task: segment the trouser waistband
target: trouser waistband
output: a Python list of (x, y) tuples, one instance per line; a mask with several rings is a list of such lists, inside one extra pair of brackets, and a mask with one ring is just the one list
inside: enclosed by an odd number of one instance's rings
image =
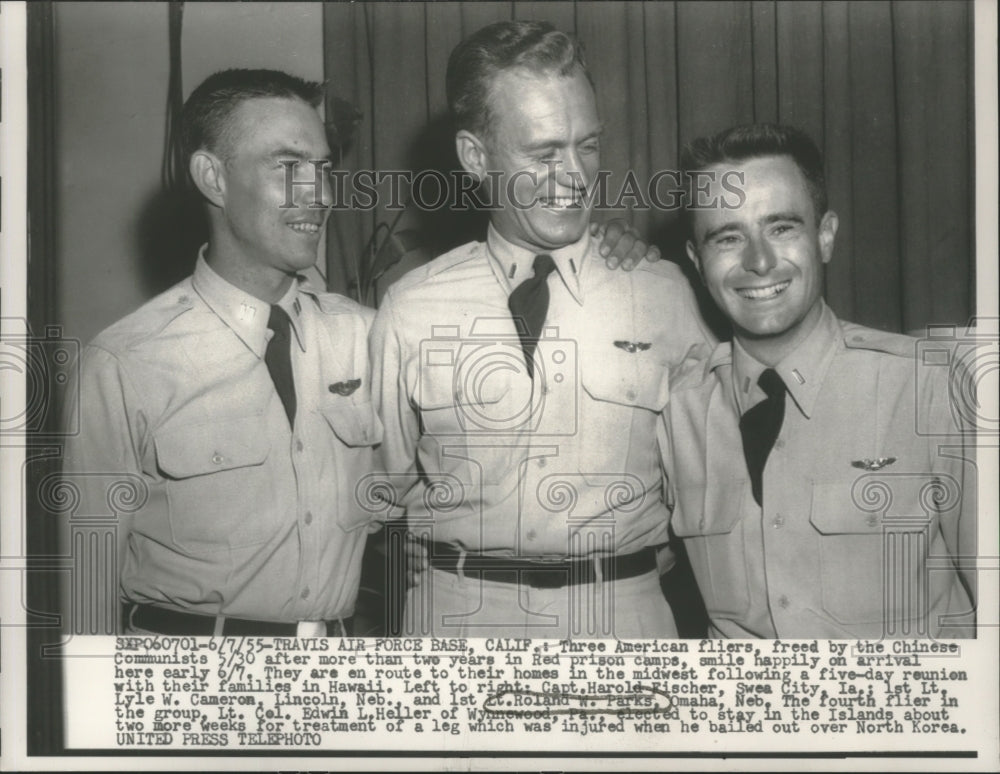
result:
[(475, 574), (484, 580), (525, 585), (535, 588), (560, 588), (565, 586), (592, 583), (600, 579), (606, 582), (635, 577), (656, 569), (656, 552), (652, 547), (624, 555), (550, 561), (528, 557), (507, 557), (465, 552), (446, 543), (428, 542), (429, 562), (432, 567), (454, 574)]
[(353, 617), (314, 622), (271, 622), (218, 615), (214, 616), (173, 610), (154, 605), (133, 603), (128, 606), (128, 622), (134, 627), (170, 636), (328, 636), (332, 637), (351, 636), (353, 627)]

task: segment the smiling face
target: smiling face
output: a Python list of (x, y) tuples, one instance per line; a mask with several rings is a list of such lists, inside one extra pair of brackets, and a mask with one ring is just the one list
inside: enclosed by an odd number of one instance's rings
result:
[[(805, 176), (790, 156), (768, 156), (711, 167), (718, 179), (727, 169), (743, 174), (745, 201), (738, 209), (712, 208), (692, 211), (692, 240), (687, 243), (688, 254), (697, 266), (713, 299), (734, 325), (734, 333), (747, 350), (765, 364), (774, 365), (795, 348), (818, 321), (821, 311), (823, 264), (831, 260), (838, 219), (832, 211), (817, 217)], [(711, 197), (732, 200), (732, 194), (716, 182)]]
[(501, 71), (493, 81), (490, 100), (492, 123), (490, 137), (476, 137), (468, 132), (460, 132), (458, 138), (459, 156), (467, 170), (482, 178), (488, 173), (499, 174), (499, 208), (492, 213), (492, 223), (502, 236), (513, 243), (535, 251), (553, 250), (577, 241), (585, 234), (592, 210), (584, 198), (584, 191), (595, 181), (600, 159), (599, 135), (601, 131), (593, 89), (582, 70), (576, 69), (571, 75), (539, 74), (522, 69)]
[[(312, 183), (318, 174), (310, 161), (330, 158), (330, 151), (321, 119), (314, 108), (298, 98), (256, 98), (245, 101), (234, 111), (229, 130), (214, 159), (218, 171), (212, 175), (212, 229), (208, 261), (228, 280), (263, 299), (287, 289), (293, 275), (315, 264), (322, 231), (329, 211), (322, 206), (330, 190), (321, 182), (319, 192)], [(296, 162), (290, 202), (287, 178)], [(322, 179), (328, 166), (319, 175)], [(203, 168), (208, 162), (201, 158)]]

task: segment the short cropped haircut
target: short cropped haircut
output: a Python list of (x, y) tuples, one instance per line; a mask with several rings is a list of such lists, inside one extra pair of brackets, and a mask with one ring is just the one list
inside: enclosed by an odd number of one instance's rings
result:
[(495, 78), (500, 72), (514, 68), (523, 68), (537, 74), (555, 74), (566, 77), (579, 68), (594, 85), (587, 69), (581, 44), (570, 36), (557, 30), (549, 22), (531, 21), (504, 21), (488, 25), (464, 40), (451, 52), (447, 68), (446, 83), (447, 98), (456, 130), (464, 129), (482, 137), (490, 136), (492, 121), (490, 99)]
[[(789, 156), (804, 174), (815, 210), (817, 223), (827, 210), (828, 204), (823, 157), (821, 151), (806, 133), (794, 127), (774, 124), (753, 124), (729, 128), (711, 136), (699, 138), (686, 145), (681, 156), (681, 167), (684, 172), (690, 173), (725, 163), (740, 162), (765, 156)], [(690, 208), (687, 213), (690, 224)]]
[(222, 153), (232, 131), (232, 116), (242, 102), (257, 98), (296, 98), (318, 108), (323, 96), (322, 84), (305, 80), (280, 71), (263, 69), (230, 69), (212, 74), (194, 90), (185, 102), (181, 116), (180, 140), (184, 166), (188, 167), (192, 154), (201, 149)]

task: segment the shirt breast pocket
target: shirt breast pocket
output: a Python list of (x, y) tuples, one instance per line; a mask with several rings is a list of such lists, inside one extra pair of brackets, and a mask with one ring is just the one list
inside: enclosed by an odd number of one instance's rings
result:
[(331, 400), (321, 407), (321, 412), (334, 434), (342, 444), (352, 448), (363, 447), (372, 447), (381, 443), (383, 429), (370, 401), (355, 404), (342, 400), (336, 401)]
[(375, 465), (374, 447), (382, 441), (383, 428), (370, 401), (352, 403), (342, 398), (331, 398), (320, 407), (320, 411), (333, 436), (330, 442), (334, 445), (331, 458), (335, 466), (329, 475), (335, 475), (339, 486), (351, 487), (351, 494), (337, 498), (337, 503), (331, 505), (335, 508), (337, 520), (342, 529), (349, 532), (370, 524), (374, 514), (361, 505), (368, 500), (364, 493), (358, 492), (357, 487), (367, 481)]
[[(678, 488), (676, 507), (671, 522), (674, 532), (682, 539), (695, 572), (698, 586), (710, 615), (738, 617), (747, 613), (750, 607), (749, 576), (746, 558), (746, 525), (742, 517), (744, 499), (750, 487), (745, 481), (715, 487), (715, 492), (708, 492), (705, 486), (688, 486)], [(708, 494), (714, 502), (706, 504)]]
[(637, 353), (620, 355), (601, 362), (595, 357), (584, 357), (581, 371), (583, 391), (590, 400), (581, 414), (579, 425), (580, 441), (580, 472), (589, 484), (596, 485), (607, 481), (608, 475), (630, 474), (639, 478), (647, 485), (653, 485), (660, 477), (660, 456), (657, 449), (656, 428), (659, 414), (667, 405), (669, 393), (668, 367)]
[[(892, 624), (921, 615), (928, 599), (925, 557), (928, 552), (931, 524), (922, 507), (906, 486), (891, 487), (870, 477), (813, 483), (810, 523), (818, 534), (819, 567), (823, 609), (836, 621), (845, 624)], [(885, 516), (891, 500), (893, 513), (901, 516)]]
[(177, 546), (193, 554), (204, 554), (260, 544), (273, 535), (279, 519), (274, 486), (265, 463), (271, 451), (262, 416), (255, 415), (159, 429), (153, 436), (157, 463), (165, 479), (171, 535)]
[(451, 379), (440, 380), (432, 377), (423, 381), (420, 396), (420, 414), (423, 436), (433, 446), (437, 471), (456, 477), (463, 485), (473, 486), (497, 484), (510, 472), (511, 460), (507, 442), (521, 431), (520, 424), (510, 410), (510, 389), (493, 389), (473, 397), (455, 389)]

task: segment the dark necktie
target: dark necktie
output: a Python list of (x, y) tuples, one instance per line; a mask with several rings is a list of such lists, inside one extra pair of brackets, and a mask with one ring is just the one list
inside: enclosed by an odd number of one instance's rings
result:
[[(548, 276), (556, 268), (551, 255), (541, 254), (535, 257), (533, 263), (534, 276), (524, 281), (513, 290), (508, 299), (508, 306), (517, 327), (529, 376), (533, 377), (533, 355), (545, 321), (549, 303)], [(523, 321), (523, 325), (517, 325), (518, 317)]]
[(268, 326), (274, 333), (267, 345), (265, 353), (265, 362), (278, 394), (282, 402), (290, 424), (293, 428), (296, 409), (296, 400), (290, 353), (290, 320), (286, 312), (279, 305), (271, 305)]
[(753, 496), (758, 505), (762, 505), (762, 475), (769, 454), (779, 434), (784, 416), (786, 387), (781, 378), (774, 369), (765, 369), (760, 376), (757, 382), (768, 397), (749, 409), (740, 419), (740, 428), (747, 467), (750, 477)]

